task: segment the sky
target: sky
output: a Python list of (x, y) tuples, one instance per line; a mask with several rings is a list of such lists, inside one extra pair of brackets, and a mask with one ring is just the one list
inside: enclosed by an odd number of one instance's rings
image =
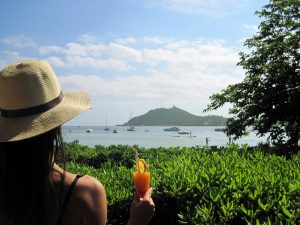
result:
[(69, 125), (105, 125), (107, 117), (107, 125), (123, 124), (133, 117), (144, 114), (153, 109), (178, 107), (197, 116), (214, 115), (228, 116), (228, 106), (206, 113), (202, 113), (209, 103), (209, 96), (224, 89), (229, 85), (240, 82), (244, 79), (245, 71), (237, 65), (240, 51), (248, 51), (242, 43), (257, 32), (260, 21), (255, 12), (268, 3), (268, 0), (74, 0), (28, 0), (24, 1), (10, 0), (1, 0), (0, 28), (0, 70), (11, 63), (25, 59), (43, 59), (50, 63), (58, 77), (64, 92), (73, 91), (85, 91), (90, 94), (93, 107), (67, 123)]

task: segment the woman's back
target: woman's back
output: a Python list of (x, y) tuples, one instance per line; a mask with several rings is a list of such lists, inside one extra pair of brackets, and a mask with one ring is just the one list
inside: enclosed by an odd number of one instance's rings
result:
[[(62, 222), (56, 225), (82, 225), (87, 224), (91, 225), (96, 224), (94, 225), (106, 224), (106, 217), (107, 213), (106, 209), (107, 205), (106, 201), (106, 197), (103, 185), (99, 181), (92, 177), (85, 175), (81, 177), (77, 178), (77, 182), (75, 184), (76, 175), (68, 172), (63, 173), (65, 172), (55, 164), (52, 177), (55, 188), (59, 188), (61, 184), (61, 178), (64, 173), (64, 181), (62, 185), (62, 200), (57, 207), (56, 200), (56, 195), (50, 197), (49, 208), (55, 206), (54, 214), (50, 220), (58, 221)], [(70, 196), (68, 202), (65, 202), (68, 195)], [(63, 206), (66, 203), (65, 210), (61, 210)], [(58, 219), (61, 215), (61, 220)], [(74, 185), (72, 189), (72, 184)]]

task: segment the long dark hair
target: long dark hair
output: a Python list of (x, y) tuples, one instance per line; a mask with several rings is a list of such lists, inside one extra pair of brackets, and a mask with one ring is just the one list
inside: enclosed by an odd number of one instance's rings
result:
[[(63, 157), (63, 144), (61, 132), (61, 126), (38, 136), (23, 140), (14, 142), (10, 142), (0, 143), (0, 224), (15, 225), (44, 225), (49, 224), (49, 220), (51, 213), (51, 209), (49, 209), (49, 193), (57, 193), (51, 179), (52, 168), (56, 157), (58, 157), (58, 152), (60, 152), (60, 162)], [(61, 179), (63, 183), (64, 175)]]

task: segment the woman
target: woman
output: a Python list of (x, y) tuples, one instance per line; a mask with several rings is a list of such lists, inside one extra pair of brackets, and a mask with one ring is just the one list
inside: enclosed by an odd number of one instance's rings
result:
[[(62, 93), (59, 82), (50, 65), (44, 61), (23, 61), (8, 66), (0, 72), (0, 108), (1, 112), (0, 119), (0, 224), (13, 225), (53, 225), (58, 224), (69, 225), (104, 225), (107, 221), (107, 207), (105, 190), (102, 184), (94, 178), (89, 176), (79, 176), (66, 171), (55, 163), (58, 157), (63, 157), (63, 147), (61, 131), (61, 125), (91, 107), (88, 95), (82, 92)], [(152, 189), (151, 187), (141, 202), (136, 195), (131, 205), (128, 225), (147, 224), (154, 214), (154, 204), (151, 197)]]

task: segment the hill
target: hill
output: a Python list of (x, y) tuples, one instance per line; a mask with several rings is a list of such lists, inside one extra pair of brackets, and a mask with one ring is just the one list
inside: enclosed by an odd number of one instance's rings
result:
[(147, 126), (218, 126), (225, 125), (227, 119), (221, 116), (213, 116), (215, 115), (207, 116), (197, 116), (190, 113), (174, 106), (168, 109), (164, 108), (158, 108), (150, 111), (140, 116), (134, 117), (127, 122), (122, 125), (127, 126), (127, 125), (138, 126), (142, 125)]

